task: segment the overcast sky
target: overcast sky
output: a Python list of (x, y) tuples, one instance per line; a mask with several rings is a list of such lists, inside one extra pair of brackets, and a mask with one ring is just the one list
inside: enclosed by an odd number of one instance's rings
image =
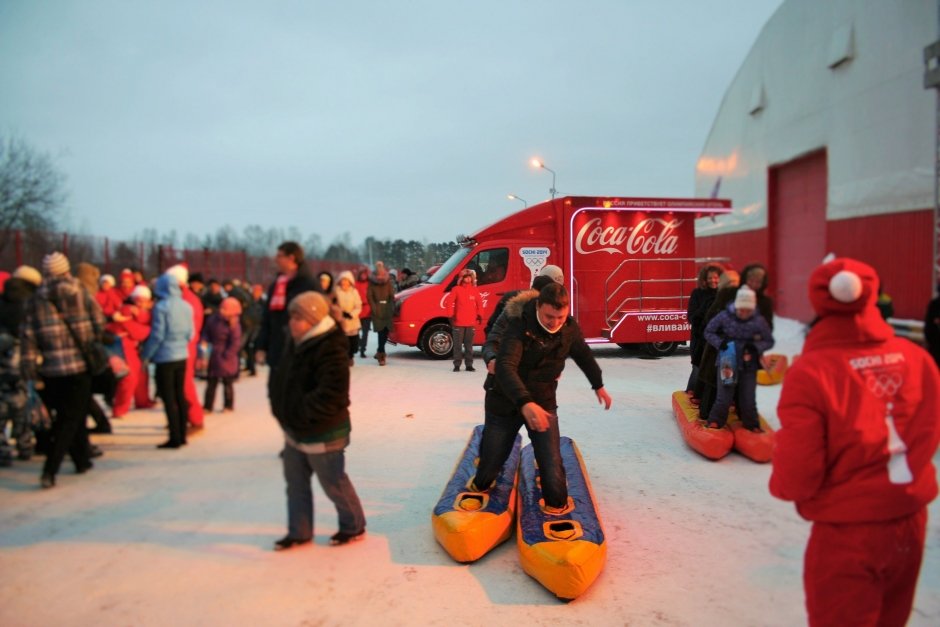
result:
[(695, 164), (726, 89), (765, 24), (782, 0), (702, 0), (378, 1), (68, 1), (0, 0), (0, 134), (13, 134), (52, 157), (67, 179), (69, 226), (89, 234), (126, 238), (147, 228), (205, 235), (228, 223), (240, 233), (247, 224), (299, 228), (303, 234), (319, 233), (325, 244), (347, 232), (355, 244), (367, 237), (444, 241), (474, 231), (523, 207), (505, 196), (511, 192), (533, 204), (549, 197), (552, 175), (528, 165), (534, 155), (555, 171), (560, 194), (655, 196), (692, 196)]

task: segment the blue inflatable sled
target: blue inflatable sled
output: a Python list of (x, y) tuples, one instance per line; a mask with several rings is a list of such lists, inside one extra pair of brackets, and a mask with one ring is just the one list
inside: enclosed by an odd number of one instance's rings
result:
[(519, 485), (519, 507), (517, 527), (517, 542), (523, 570), (560, 598), (570, 600), (579, 596), (594, 582), (605, 564), (607, 548), (604, 534), (583, 460), (575, 443), (569, 437), (560, 437), (562, 459), (566, 470), (569, 496), (568, 508), (560, 515), (548, 515), (543, 510), (544, 505), (534, 453), (531, 444), (522, 449)]
[(455, 561), (462, 562), (471, 562), (480, 558), (511, 535), (517, 500), (517, 471), (520, 459), (521, 436), (517, 435), (513, 449), (493, 487), (486, 492), (471, 491), (469, 486), (476, 473), (483, 425), (478, 425), (473, 431), (469, 441), (459, 460), (453, 473), (432, 513), (432, 525), (436, 539)]

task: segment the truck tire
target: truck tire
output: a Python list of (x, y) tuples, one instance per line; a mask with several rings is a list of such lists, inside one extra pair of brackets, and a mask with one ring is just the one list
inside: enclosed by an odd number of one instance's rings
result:
[(644, 348), (648, 355), (655, 357), (664, 357), (669, 356), (675, 353), (678, 347), (679, 342), (651, 342), (645, 344)]
[(451, 327), (445, 323), (435, 323), (428, 326), (421, 335), (419, 342), (419, 348), (429, 357), (433, 359), (443, 360), (451, 356), (453, 352), (453, 341)]

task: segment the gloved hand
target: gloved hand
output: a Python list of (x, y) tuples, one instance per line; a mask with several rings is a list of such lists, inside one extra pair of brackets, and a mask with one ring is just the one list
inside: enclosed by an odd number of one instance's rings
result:
[(727, 339), (724, 339), (721, 343), (719, 347), (720, 350), (723, 351), (727, 349), (729, 343)]
[(477, 325), (478, 324), (482, 324), (482, 316), (480, 315), (479, 314), (476, 318)]
[(348, 312), (344, 311), (342, 314), (343, 318), (350, 320), (354, 317)]

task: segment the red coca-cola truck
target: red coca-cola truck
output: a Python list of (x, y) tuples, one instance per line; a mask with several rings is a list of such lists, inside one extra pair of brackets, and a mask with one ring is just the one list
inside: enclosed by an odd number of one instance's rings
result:
[(394, 343), (420, 347), (428, 356), (442, 360), (452, 353), (451, 330), (444, 304), (448, 292), (455, 286), (461, 269), (475, 269), (484, 306), (484, 323), (478, 326), (474, 340), (480, 346), (484, 341), (483, 327), (500, 298), (508, 291), (528, 288), (541, 267), (552, 264), (563, 268), (571, 302), (571, 311), (589, 343), (642, 344), (652, 356), (672, 355), (679, 343), (689, 340), (689, 327), (686, 317), (687, 299), (695, 284), (699, 267), (705, 260), (696, 258), (694, 222), (697, 217), (731, 212), (730, 201), (715, 199), (628, 198), (571, 196), (553, 199), (519, 211), (467, 237), (459, 237), (460, 248), (424, 283), (396, 294), (395, 314), (389, 340)]

